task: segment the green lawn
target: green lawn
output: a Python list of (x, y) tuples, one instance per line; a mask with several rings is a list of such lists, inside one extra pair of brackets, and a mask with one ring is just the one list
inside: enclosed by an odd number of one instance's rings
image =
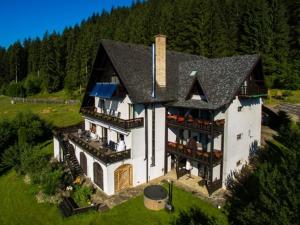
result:
[(174, 196), (175, 214), (169, 214), (164, 210), (157, 212), (147, 210), (143, 205), (143, 197), (140, 196), (118, 206), (107, 212), (103, 213), (92, 212), (67, 218), (63, 218), (55, 205), (37, 203), (34, 196), (35, 189), (31, 185), (25, 184), (21, 178), (13, 170), (7, 174), (0, 177), (0, 194), (1, 198), (0, 205), (0, 224), (7, 225), (39, 225), (37, 224), (46, 225), (69, 225), (83, 225), (88, 224), (111, 225), (152, 225), (167, 224), (177, 215), (179, 211), (193, 205), (200, 207), (207, 212), (215, 215), (227, 224), (227, 219), (225, 215), (208, 203), (196, 198), (190, 193), (185, 192), (175, 187), (174, 190)]
[(62, 90), (57, 92), (52, 93), (42, 92), (33, 96), (29, 96), (28, 98), (43, 98), (60, 99), (81, 99), (81, 95), (85, 92), (84, 91), (83, 89), (80, 95), (80, 93), (79, 90), (78, 90), (71, 94), (65, 91), (66, 90)]
[(285, 90), (274, 89), (270, 89), (269, 91), (269, 95), (268, 99), (265, 99), (264, 102), (265, 104), (272, 105), (276, 105), (282, 103), (300, 103), (300, 90), (289, 91), (291, 94), (291, 96), (289, 96), (283, 99), (279, 99), (275, 97), (277, 96), (281, 96), (284, 91)]
[(39, 104), (17, 103), (12, 105), (9, 97), (4, 96), (0, 96), (0, 119), (10, 119), (14, 117), (18, 112), (25, 111), (31, 111), (36, 114), (38, 114), (41, 118), (46, 120), (50, 122), (56, 126), (61, 127), (74, 124), (80, 122), (82, 118), (79, 112), (79, 104), (75, 105), (51, 104)]

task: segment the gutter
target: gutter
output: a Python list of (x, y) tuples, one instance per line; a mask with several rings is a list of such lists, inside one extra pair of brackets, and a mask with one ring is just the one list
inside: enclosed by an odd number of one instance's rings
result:
[(146, 180), (147, 184), (149, 182), (149, 178), (147, 177), (149, 177), (148, 173), (149, 175), (148, 168), (148, 111), (147, 113), (148, 108), (146, 104), (145, 107), (145, 159), (143, 160), (146, 160)]

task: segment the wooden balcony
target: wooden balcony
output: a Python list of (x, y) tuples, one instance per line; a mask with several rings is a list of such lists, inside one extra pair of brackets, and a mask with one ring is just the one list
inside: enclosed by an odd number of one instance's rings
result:
[[(209, 152), (202, 150), (193, 150), (190, 148), (188, 146), (173, 142), (168, 142), (167, 145), (167, 149), (166, 147), (167, 152), (181, 156), (201, 163), (205, 165), (210, 165), (211, 152)], [(215, 166), (221, 163), (222, 159), (222, 152), (219, 150), (214, 150), (212, 154), (213, 154), (212, 160), (213, 166)]]
[(125, 160), (126, 159), (130, 159), (131, 155), (131, 149), (127, 149), (123, 151), (118, 152), (110, 148), (102, 146), (99, 142), (93, 141), (88, 141), (83, 138), (81, 138), (75, 133), (70, 133), (72, 134), (68, 134), (68, 139), (75, 143), (77, 145), (81, 147), (81, 148), (97, 158), (106, 164), (109, 164)]
[(143, 118), (138, 118), (125, 120), (111, 115), (96, 112), (95, 108), (93, 107), (84, 107), (80, 109), (80, 112), (85, 115), (93, 118), (119, 128), (124, 129), (126, 130), (135, 128), (142, 127), (144, 126), (144, 122)]
[(213, 124), (212, 123), (211, 121), (201, 119), (185, 118), (181, 116), (173, 115), (168, 115), (166, 119), (168, 127), (182, 128), (183, 129), (192, 130), (203, 133), (210, 134), (212, 130), (212, 125), (214, 130), (215, 135), (217, 135), (223, 133), (225, 120), (224, 119), (220, 120), (216, 120)]
[(262, 81), (256, 80), (258, 81), (252, 81), (254, 82), (250, 83), (246, 86), (243, 85), (240, 89), (238, 96), (244, 98), (259, 97), (263, 97), (268, 95), (268, 90), (264, 85), (263, 81)]

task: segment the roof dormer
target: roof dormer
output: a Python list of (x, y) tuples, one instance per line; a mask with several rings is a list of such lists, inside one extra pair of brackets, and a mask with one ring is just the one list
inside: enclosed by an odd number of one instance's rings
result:
[(206, 101), (207, 103), (207, 98), (199, 81), (196, 77), (195, 77), (190, 89), (186, 98), (186, 100), (199, 100)]

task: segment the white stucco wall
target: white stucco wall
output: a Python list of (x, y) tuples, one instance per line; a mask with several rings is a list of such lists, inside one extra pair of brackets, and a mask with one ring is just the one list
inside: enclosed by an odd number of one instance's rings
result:
[[(246, 99), (240, 100), (237, 98), (233, 100), (231, 105), (227, 108), (226, 113), (225, 131), (224, 138), (224, 158), (223, 177), (224, 181), (223, 184), (225, 184), (228, 177), (232, 172), (232, 171), (241, 169), (242, 164), (248, 161), (249, 153), (251, 149), (254, 145), (260, 146), (261, 136), (261, 112), (262, 102), (260, 98)], [(240, 140), (237, 140), (237, 136), (239, 133), (242, 136)], [(237, 166), (237, 161), (241, 161), (241, 165)], [(242, 106), (242, 109), (239, 113), (238, 108), (240, 106)]]
[[(91, 154), (85, 151), (80, 147), (71, 141), (69, 142), (74, 146), (75, 150), (75, 154), (78, 161), (79, 163), (80, 161), (80, 154), (82, 151), (85, 155), (87, 159), (87, 172), (86, 176), (91, 179), (92, 182), (94, 182), (94, 175), (93, 166), (94, 162), (97, 162), (102, 167), (103, 173), (103, 190), (106, 194), (111, 195), (113, 195), (115, 187), (114, 186), (114, 171), (120, 166), (124, 164), (132, 164), (132, 160), (130, 159), (118, 162), (112, 164), (106, 165), (101, 161), (96, 158)], [(134, 185), (136, 185), (135, 182)]]
[(148, 140), (149, 148), (148, 156), (149, 158), (149, 180), (151, 180), (160, 176), (163, 176), (164, 174), (165, 151), (165, 115), (166, 111), (164, 106), (160, 105), (155, 105), (155, 159), (155, 166), (151, 166), (152, 148), (152, 114), (153, 110), (149, 110), (148, 114), (149, 122), (148, 124), (149, 128), (149, 142)]
[[(129, 105), (127, 104), (132, 104), (132, 102), (127, 94), (123, 99), (106, 99), (104, 100), (105, 104), (104, 104), (105, 109), (111, 109), (115, 111), (116, 112), (120, 112), (120, 118), (123, 119), (129, 119)], [(101, 112), (100, 106), (99, 99), (98, 97), (95, 97), (95, 107), (97, 108), (97, 112)]]

